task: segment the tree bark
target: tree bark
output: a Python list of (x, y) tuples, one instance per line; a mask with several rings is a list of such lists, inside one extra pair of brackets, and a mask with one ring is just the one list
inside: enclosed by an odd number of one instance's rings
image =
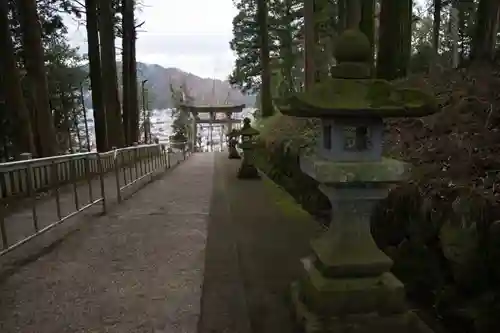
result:
[(473, 61), (480, 62), (491, 62), (494, 58), (497, 34), (499, 30), (500, 10), (500, 2), (497, 0), (481, 0), (478, 7), (475, 28), (475, 33), (472, 47), (471, 58)]
[(44, 61), (44, 54), (42, 45), (41, 26), (37, 11), (36, 0), (24, 0), (16, 2), (20, 17), (20, 27), (22, 32), (23, 50), (23, 56), (25, 63), (28, 78), (34, 99), (34, 103), (36, 112), (36, 125), (38, 134), (39, 146), (38, 155), (44, 157), (57, 155), (55, 130), (53, 122), (53, 117), (49, 102), (49, 96), (48, 85)]
[(134, 22), (134, 0), (123, 0), (122, 12), (123, 20), (123, 68), (123, 125), (125, 136), (126, 144), (131, 145), (138, 140), (139, 112), (138, 102), (137, 75), (137, 67), (135, 51), (136, 45), (136, 34)]
[(434, 6), (433, 25), (433, 38), (432, 40), (434, 51), (438, 55), (440, 38), (439, 38), (441, 22), (442, 0), (434, 0), (433, 2)]
[(123, 107), (122, 120), (125, 143), (130, 146), (132, 143), (130, 135), (131, 126), (130, 119), (130, 104), (131, 72), (130, 74), (131, 66), (131, 54), (130, 43), (132, 36), (131, 37), (130, 24), (133, 28), (133, 21), (130, 23), (130, 10), (131, 0), (122, 0), (122, 27), (123, 31), (122, 42), (122, 109)]
[(102, 83), (101, 60), (99, 44), (98, 19), (97, 12), (97, 0), (86, 0), (85, 3), (87, 19), (86, 22), (88, 45), (88, 52), (90, 72), (90, 76), (92, 95), (92, 104), (94, 119), (94, 125), (96, 141), (97, 151), (101, 152), (109, 150), (107, 127), (106, 120), (106, 111), (103, 98)]
[[(339, 34), (343, 32), (346, 29), (347, 25), (347, 8), (346, 1), (348, 0), (337, 0), (338, 21), (338, 24), (337, 29)], [(309, 1), (305, 0), (306, 4)]]
[(399, 42), (399, 48), (400, 46), (399, 55), (400, 53), (399, 59), (397, 73), (398, 71), (397, 77), (402, 77), (407, 76), (408, 72), (411, 55), (411, 48), (412, 26), (412, 8), (413, 4), (412, 0), (400, 0), (399, 5), (400, 19)]
[(373, 67), (374, 56), (375, 46), (374, 48), (375, 36), (375, 0), (362, 0), (361, 5), (361, 18), (360, 29), (367, 37), (370, 42), (371, 48), (371, 63)]
[(18, 152), (29, 152), (36, 157), (36, 152), (33, 133), (29, 111), (24, 100), (20, 78), (20, 74), (17, 66), (9, 23), (8, 16), (8, 8), (7, 1), (0, 1), (0, 48), (3, 52), (0, 52), (0, 69), (3, 74), (3, 88), (5, 92), (5, 99), (6, 109), (15, 114), (16, 123), (18, 124), (15, 140), (15, 145)]
[(273, 115), (273, 107), (271, 89), (271, 74), (269, 50), (268, 21), (268, 13), (267, 0), (258, 0), (257, 15), (257, 20), (258, 20), (261, 45), (260, 59), (261, 61), (261, 111), (262, 117), (267, 117)]
[(102, 79), (104, 96), (104, 100), (106, 108), (106, 119), (108, 134), (108, 142), (111, 147), (124, 147), (124, 137), (122, 124), (117, 75), (117, 70), (115, 46), (115, 38), (113, 20), (113, 15), (111, 5), (111, 0), (101, 0), (99, 3), (99, 11), (98, 22), (100, 38), (102, 70)]
[(358, 29), (360, 28), (361, 16), (361, 0), (351, 0), (347, 1), (347, 28), (350, 29)]
[(313, 86), (316, 81), (316, 74), (317, 70), (316, 65), (316, 58), (315, 54), (316, 50), (316, 44), (315, 21), (314, 17), (315, 9), (315, 0), (304, 0), (304, 42), (305, 46), (304, 48), (305, 54), (304, 58), (305, 66), (304, 64), (305, 80), (305, 90), (307, 91)]
[(400, 14), (398, 8), (399, 0), (382, 0), (381, 5), (379, 35), (379, 44), (377, 58), (377, 66), (376, 70), (378, 78), (382, 78), (390, 80), (395, 79), (398, 75), (398, 60), (400, 48), (398, 42), (400, 31)]
[[(139, 142), (139, 117), (140, 113), (139, 109), (138, 86), (137, 70), (136, 49), (136, 29), (134, 25), (133, 26), (132, 36), (131, 43), (131, 67), (130, 72), (131, 76), (130, 81), (130, 100), (129, 98), (130, 106), (130, 135), (132, 142)], [(132, 17), (132, 23), (134, 20)]]

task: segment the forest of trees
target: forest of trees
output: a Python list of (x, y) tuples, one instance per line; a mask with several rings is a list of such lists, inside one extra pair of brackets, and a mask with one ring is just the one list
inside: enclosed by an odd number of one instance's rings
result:
[[(303, 89), (309, 84), (329, 74), (330, 67), (336, 63), (333, 54), (336, 38), (347, 26), (347, 14), (351, 5), (357, 1), (345, 0), (313, 0), (309, 1), (295, 0), (234, 0), (239, 13), (233, 19), (233, 39), (230, 46), (237, 56), (230, 80), (232, 84), (244, 90), (259, 93), (262, 117), (273, 114), (272, 98)], [(414, 73), (443, 68), (467, 66), (472, 63), (488, 63), (494, 61), (499, 40), (500, 1), (495, 0), (360, 0), (361, 18), (360, 28), (368, 37), (372, 44), (374, 73), (378, 78), (395, 79)]]
[[(96, 146), (98, 151), (129, 145), (139, 140), (140, 135), (136, 51), (136, 31), (140, 24), (134, 16), (137, 5), (136, 0), (27, 0), (23, 1), (9, 0), (0, 3), (0, 69), (0, 153), (3, 161), (14, 158), (24, 151), (40, 157), (63, 153), (72, 149), (75, 139), (81, 147), (85, 139), (78, 126), (83, 114), (83, 91), (91, 90), (95, 127)], [(333, 50), (336, 36), (347, 27), (347, 13), (353, 1), (341, 0), (234, 0), (238, 13), (233, 21), (234, 37), (230, 44), (237, 57), (229, 82), (245, 91), (258, 92), (262, 116), (273, 114), (272, 98), (299, 90), (329, 74), (329, 68), (334, 65)], [(421, 72), (443, 67), (454, 67), (494, 61), (498, 38), (500, 2), (493, 0), (437, 0), (424, 2), (407, 0), (360, 0), (362, 9), (360, 27), (372, 41), (374, 74), (392, 80), (413, 72)], [(88, 52), (84, 59), (67, 41), (63, 15), (69, 16), (85, 25), (87, 30)], [(115, 41), (116, 37), (121, 37), (122, 69), (117, 69)]]
[[(135, 50), (136, 30), (139, 25), (134, 17), (136, 6), (135, 0), (84, 1), (70, 0), (9, 0), (0, 2), (0, 92), (0, 151), (2, 160), (9, 160), (24, 152), (29, 152), (38, 157), (49, 156), (71, 151), (74, 146), (86, 147), (85, 138), (78, 125), (84, 115), (84, 91), (91, 90), (95, 127), (96, 146), (98, 151), (105, 151), (113, 147), (123, 147), (139, 140), (139, 105)], [(66, 37), (67, 29), (63, 22), (63, 15), (79, 21), (87, 27), (88, 53), (85, 60), (75, 49), (70, 46)], [(122, 37), (122, 82), (118, 81), (115, 42), (117, 36)], [(72, 142), (75, 138), (79, 141), (76, 145)]]

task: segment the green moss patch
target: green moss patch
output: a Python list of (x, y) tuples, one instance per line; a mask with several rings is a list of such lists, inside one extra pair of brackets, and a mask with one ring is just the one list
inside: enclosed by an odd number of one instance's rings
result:
[(290, 217), (299, 218), (309, 221), (312, 219), (311, 215), (304, 210), (295, 200), (290, 194), (280, 187), (270, 179), (264, 176), (262, 180), (266, 187), (266, 189), (278, 207), (282, 210), (284, 214)]

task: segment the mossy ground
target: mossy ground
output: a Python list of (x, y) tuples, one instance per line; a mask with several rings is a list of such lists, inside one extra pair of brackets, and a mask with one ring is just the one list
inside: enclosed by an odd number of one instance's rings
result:
[(301, 205), (287, 192), (282, 188), (267, 177), (263, 177), (262, 180), (268, 193), (270, 197), (273, 201), (280, 209), (286, 216), (297, 218), (303, 218), (305, 222), (309, 223), (311, 219), (311, 215), (303, 209)]
[[(216, 198), (217, 204), (212, 206), (212, 210), (219, 213), (211, 218), (209, 229), (209, 243), (211, 228), (218, 227), (217, 231), (211, 234), (217, 236), (217, 245), (219, 252), (212, 260), (207, 269), (228, 270), (232, 269), (219, 261), (230, 251), (237, 251), (237, 268), (244, 286), (246, 302), (253, 332), (265, 333), (294, 332), (295, 324), (291, 317), (291, 306), (288, 299), (290, 286), (301, 274), (301, 258), (310, 254), (309, 240), (317, 236), (319, 228), (311, 216), (303, 211), (289, 195), (264, 176), (261, 180), (252, 181), (238, 180), (236, 177), (240, 162), (227, 159), (225, 155), (219, 153), (215, 160), (216, 170), (215, 178), (217, 193), (212, 197)], [(229, 241), (237, 243), (233, 249), (220, 249), (221, 245)]]

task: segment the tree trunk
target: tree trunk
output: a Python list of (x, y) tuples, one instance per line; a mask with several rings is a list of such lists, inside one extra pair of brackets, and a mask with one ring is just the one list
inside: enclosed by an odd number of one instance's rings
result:
[(411, 56), (411, 49), (412, 27), (412, 12), (413, 0), (400, 0), (399, 4), (400, 20), (399, 47), (400, 45), (399, 55), (400, 53), (397, 72), (398, 71), (397, 77), (403, 77), (407, 75)]
[(377, 58), (377, 66), (376, 70), (378, 78), (382, 78), (390, 80), (395, 79), (398, 75), (398, 59), (400, 50), (398, 41), (400, 33), (400, 22), (399, 18), (400, 14), (398, 8), (399, 0), (382, 0), (380, 14), (379, 40), (379, 44)]
[(361, 18), (360, 29), (367, 37), (370, 42), (371, 48), (371, 57), (372, 55), (371, 62), (373, 66), (374, 57), (375, 25), (375, 0), (362, 0), (361, 7)]
[(260, 58), (261, 62), (261, 111), (262, 117), (267, 117), (273, 115), (273, 107), (271, 89), (271, 74), (269, 50), (268, 11), (266, 0), (258, 0), (257, 16), (259, 27), (261, 46)]
[(98, 21), (100, 38), (102, 69), (102, 79), (104, 96), (104, 100), (106, 107), (106, 119), (108, 134), (108, 142), (111, 147), (124, 147), (124, 141), (123, 129), (122, 125), (117, 76), (116, 54), (114, 42), (115, 38), (113, 20), (113, 15), (111, 5), (111, 0), (101, 0), (99, 3), (99, 12)]
[(497, 34), (499, 29), (500, 9), (500, 3), (496, 0), (481, 0), (478, 7), (475, 28), (475, 34), (472, 47), (471, 59), (474, 61), (480, 61), (489, 62), (494, 59)]
[(433, 31), (433, 38), (432, 40), (434, 51), (437, 55), (439, 50), (440, 35), (439, 37), (440, 31), (441, 22), (442, 0), (434, 0), (433, 2), (434, 6)]
[(16, 2), (20, 17), (20, 27), (22, 32), (23, 48), (23, 54), (28, 78), (33, 95), (37, 121), (36, 125), (39, 136), (39, 156), (52, 156), (57, 155), (55, 131), (53, 120), (52, 111), (49, 104), (49, 95), (47, 79), (44, 61), (44, 54), (42, 45), (41, 26), (37, 11), (36, 0), (25, 0)]
[[(136, 50), (136, 29), (134, 25), (133, 26), (132, 36), (131, 43), (131, 64), (130, 62), (131, 67), (130, 72), (131, 76), (130, 81), (130, 96), (129, 100), (130, 104), (130, 137), (133, 142), (139, 142), (139, 116), (140, 112), (139, 110), (138, 87), (137, 71)], [(133, 23), (135, 21), (132, 19)]]
[(122, 120), (125, 143), (128, 145), (132, 144), (130, 133), (131, 126), (130, 121), (130, 104), (131, 72), (130, 74), (131, 66), (131, 52), (130, 48), (131, 44), (130, 42), (132, 37), (131, 35), (130, 26), (134, 24), (132, 20), (130, 23), (130, 11), (134, 7), (130, 8), (131, 2), (130, 0), (122, 0), (122, 27), (123, 31), (122, 42), (122, 108), (123, 106)]
[(138, 123), (139, 117), (137, 79), (137, 68), (135, 56), (135, 47), (136, 35), (134, 21), (134, 0), (123, 0), (123, 41), (123, 95), (123, 125), (125, 136), (126, 144), (131, 145), (138, 140)]
[(458, 2), (455, 1), (450, 9), (450, 29), (452, 48), (452, 55), (451, 62), (452, 68), (457, 68), (459, 64), (460, 55), (459, 54), (459, 18), (460, 14), (459, 13)]
[(350, 29), (360, 29), (361, 15), (361, 0), (350, 0), (346, 2), (347, 4), (347, 28)]
[(85, 3), (87, 18), (86, 22), (88, 45), (88, 51), (92, 97), (92, 104), (94, 119), (94, 123), (97, 151), (101, 152), (109, 150), (107, 127), (106, 120), (106, 111), (103, 98), (102, 83), (101, 60), (99, 44), (98, 22), (97, 9), (97, 0), (86, 0)]
[[(337, 29), (339, 34), (346, 29), (347, 25), (347, 14), (346, 1), (348, 0), (337, 0), (338, 21), (338, 24)], [(306, 4), (309, 1), (305, 0)]]
[(0, 70), (3, 74), (3, 88), (5, 92), (5, 99), (6, 109), (15, 115), (17, 125), (16, 138), (15, 136), (16, 147), (19, 152), (28, 152), (36, 156), (36, 152), (32, 127), (29, 112), (24, 99), (20, 78), (20, 74), (17, 67), (13, 44), (9, 26), (7, 1), (0, 1), (0, 48), (3, 52), (0, 52)]
[(315, 9), (315, 5), (314, 0), (304, 0), (304, 42), (305, 46), (304, 48), (305, 54), (304, 58), (305, 64), (304, 68), (305, 76), (305, 90), (308, 91), (314, 84), (316, 80), (316, 73), (317, 71), (315, 59), (316, 45), (315, 40), (316, 36), (315, 31), (315, 21), (314, 17)]

